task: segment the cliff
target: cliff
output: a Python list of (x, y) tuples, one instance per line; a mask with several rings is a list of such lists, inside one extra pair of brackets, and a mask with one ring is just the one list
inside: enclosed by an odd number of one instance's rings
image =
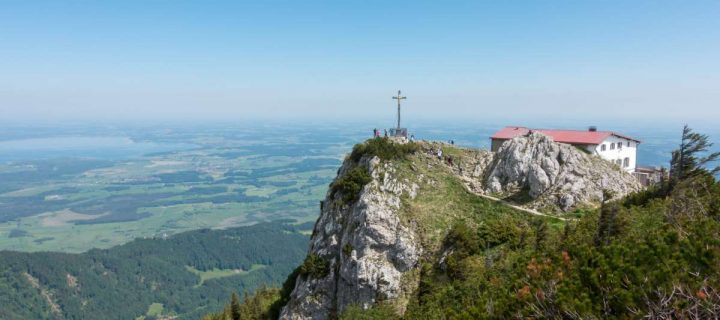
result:
[[(308, 257), (301, 268), (288, 302), (281, 312), (281, 319), (326, 319), (336, 317), (350, 307), (368, 308), (380, 304), (390, 307), (395, 313), (402, 314), (417, 293), (424, 264), (444, 267), (446, 259), (454, 250), (446, 244), (449, 230), (458, 224), (476, 227), (507, 224), (525, 230), (534, 219), (555, 226), (563, 224), (558, 218), (533, 216), (481, 195), (497, 196), (536, 208), (569, 210), (578, 205), (594, 205), (601, 199), (603, 190), (610, 188), (617, 197), (640, 188), (638, 183), (628, 174), (601, 159), (583, 153), (573, 147), (557, 144), (547, 137), (535, 135), (510, 140), (496, 154), (480, 150), (465, 149), (438, 143), (401, 144), (387, 140), (372, 140), (357, 146), (343, 164), (324, 201), (312, 235)], [(437, 149), (443, 149), (443, 159), (437, 157)]]

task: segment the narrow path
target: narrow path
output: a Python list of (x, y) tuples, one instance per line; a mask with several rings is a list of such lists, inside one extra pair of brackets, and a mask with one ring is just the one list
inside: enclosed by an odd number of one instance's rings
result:
[(476, 192), (469, 186), (471, 180), (462, 176), (458, 177), (464, 182), (463, 184), (468, 191), (476, 195), (490, 200), (495, 201), (520, 211), (522, 211), (533, 215), (546, 217), (550, 218), (554, 218), (562, 221), (566, 221), (569, 219), (556, 216), (543, 213), (536, 210), (527, 208), (517, 205), (511, 203), (502, 199), (495, 197)]
[(471, 187), (471, 183), (477, 183), (478, 181), (471, 180), (471, 179), (456, 172), (454, 167), (449, 165), (444, 161), (439, 161), (434, 153), (435, 147), (433, 147), (422, 153), (428, 161), (442, 166), (447, 169), (451, 173), (462, 181), (465, 189), (475, 195), (497, 202), (523, 212), (533, 215), (557, 219), (562, 221), (575, 220), (572, 218), (564, 218), (540, 212), (536, 210), (527, 208), (514, 204), (502, 199), (474, 191)]

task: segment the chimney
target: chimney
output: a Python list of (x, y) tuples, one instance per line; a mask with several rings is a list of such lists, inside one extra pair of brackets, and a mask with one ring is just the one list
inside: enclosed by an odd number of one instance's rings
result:
[(592, 132), (596, 132), (597, 131), (597, 127), (595, 126), (590, 126), (588, 129), (588, 131)]

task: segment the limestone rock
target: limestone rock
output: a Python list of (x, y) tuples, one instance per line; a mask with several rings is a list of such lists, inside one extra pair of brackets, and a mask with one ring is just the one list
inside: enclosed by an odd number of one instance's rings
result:
[(527, 206), (540, 208), (554, 205), (565, 211), (581, 204), (596, 204), (602, 201), (603, 190), (611, 191), (616, 199), (632, 192), (640, 190), (641, 186), (634, 177), (610, 162), (582, 151), (571, 145), (554, 142), (551, 138), (539, 133), (532, 133), (527, 136), (517, 137), (504, 143), (495, 155), (493, 162), (488, 168), (485, 180), (486, 190), (491, 193), (499, 193), (510, 195), (526, 192), (532, 200)]
[[(417, 184), (398, 180), (393, 174), (394, 168), (386, 162), (383, 166), (377, 158), (367, 159), (363, 158), (358, 165), (367, 168), (373, 179), (362, 190), (358, 200), (353, 204), (340, 206), (332, 205), (335, 200), (334, 195), (329, 193), (326, 198), (324, 207), (318, 220), (312, 237), (309, 251), (319, 255), (330, 262), (330, 273), (322, 279), (311, 279), (299, 275), (289, 303), (282, 310), (281, 319), (327, 319), (342, 312), (348, 305), (358, 305), (366, 308), (381, 300), (397, 300), (410, 294), (403, 282), (403, 274), (418, 267), (418, 261), (422, 252), (417, 235), (409, 228), (401, 224), (397, 213), (400, 206), (400, 197), (404, 194), (412, 198), (417, 194)], [(339, 172), (339, 177), (356, 165), (349, 160), (344, 163)], [(401, 301), (397, 306), (404, 308)]]

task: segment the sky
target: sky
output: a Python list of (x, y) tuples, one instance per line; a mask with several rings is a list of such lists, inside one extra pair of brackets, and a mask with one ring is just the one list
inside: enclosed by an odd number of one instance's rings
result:
[(369, 119), (380, 118), (393, 122), (396, 90), (403, 90), (406, 119), (461, 119), (466, 121), (540, 119), (548, 121), (620, 121), (628, 123), (695, 122), (716, 123), (720, 120), (720, 1), (373, 1), (340, 0), (336, 1), (13, 1), (1, 0), (0, 5), (0, 121), (104, 121), (170, 119), (189, 120), (229, 120), (278, 119), (287, 121)]

